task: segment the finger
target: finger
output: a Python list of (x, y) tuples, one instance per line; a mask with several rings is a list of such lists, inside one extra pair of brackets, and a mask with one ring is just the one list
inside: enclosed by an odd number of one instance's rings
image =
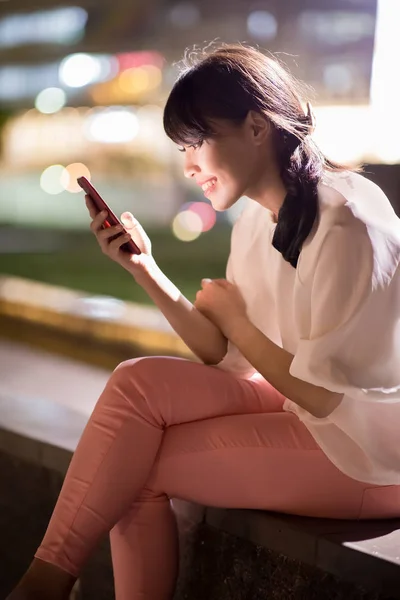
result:
[(101, 211), (100, 213), (96, 214), (96, 215), (93, 219), (92, 223), (90, 224), (90, 228), (92, 232), (96, 233), (100, 231), (104, 222), (106, 219), (107, 215), (107, 211)]
[(232, 284), (225, 279), (221, 279), (223, 278), (219, 279), (214, 279), (213, 282), (214, 282), (222, 287), (228, 288), (228, 287), (232, 285)]
[(117, 226), (107, 227), (104, 229), (100, 229), (97, 234), (97, 236), (100, 242), (101, 241), (106, 240), (123, 232), (125, 233), (123, 226), (119, 225), (115, 225)]
[(129, 233), (125, 233), (125, 234), (119, 236), (108, 244), (108, 248), (110, 252), (115, 253), (117, 253), (120, 248), (124, 243), (128, 242), (131, 238), (130, 234)]
[(201, 280), (201, 284), (202, 288), (203, 288), (207, 285), (211, 283), (212, 283), (213, 279), (212, 281), (210, 278), (204, 278)]
[(86, 194), (85, 197), (85, 203), (90, 215), (92, 219), (96, 217), (99, 211), (98, 211), (93, 202), (90, 196)]

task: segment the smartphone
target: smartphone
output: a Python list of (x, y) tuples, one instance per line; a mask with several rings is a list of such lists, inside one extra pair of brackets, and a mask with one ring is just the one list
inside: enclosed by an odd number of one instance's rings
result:
[[(108, 215), (103, 224), (103, 228), (119, 225), (123, 225), (111, 209), (86, 177), (82, 176), (77, 179), (78, 184), (90, 197), (93, 203), (99, 212), (106, 210)], [(132, 254), (141, 254), (141, 251), (132, 239), (120, 246), (122, 251)]]

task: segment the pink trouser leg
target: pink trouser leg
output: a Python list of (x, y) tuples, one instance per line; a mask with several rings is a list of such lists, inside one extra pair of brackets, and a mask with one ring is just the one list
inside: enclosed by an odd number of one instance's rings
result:
[(176, 524), (168, 498), (175, 497), (215, 506), (268, 509), (302, 515), (338, 518), (359, 518), (364, 490), (370, 486), (346, 477), (326, 458), (302, 423), (293, 414), (282, 412), (283, 397), (260, 377), (253, 380), (240, 380), (213, 367), (169, 357), (151, 357), (124, 362), (114, 371), (89, 420), (73, 458), (46, 534), (36, 556), (78, 576), (82, 566), (101, 537), (110, 530), (117, 600), (171, 600), (176, 579), (178, 551)]
[(260, 387), (248, 381), (239, 380), (216, 368), (185, 360), (167, 357), (146, 357), (123, 362), (112, 374), (94, 409), (74, 454), (45, 536), (35, 556), (56, 564), (76, 576), (102, 535), (108, 532), (128, 511), (149, 477), (165, 431), (172, 425), (229, 414), (282, 410), (283, 397), (268, 384), (259, 394)]

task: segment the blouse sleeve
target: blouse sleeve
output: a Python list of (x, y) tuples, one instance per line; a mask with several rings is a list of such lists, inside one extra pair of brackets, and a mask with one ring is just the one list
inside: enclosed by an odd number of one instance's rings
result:
[[(392, 392), (400, 390), (400, 297), (399, 273), (400, 239), (372, 228), (354, 218), (343, 224), (336, 224), (331, 227), (322, 244), (315, 264), (311, 289), (309, 333), (300, 339), (290, 370), (292, 376), (335, 392), (360, 399), (374, 401), (399, 402), (399, 395)], [(301, 307), (297, 314), (301, 317)]]

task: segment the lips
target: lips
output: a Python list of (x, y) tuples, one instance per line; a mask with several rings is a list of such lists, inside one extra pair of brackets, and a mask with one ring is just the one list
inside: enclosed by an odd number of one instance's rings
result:
[(206, 183), (212, 180), (217, 178), (215, 177), (210, 177), (212, 178), (203, 179), (205, 180), (199, 180), (195, 182), (200, 186), (204, 185)]
[(199, 184), (202, 188), (204, 192), (211, 188), (216, 182), (217, 180), (218, 179), (214, 177), (203, 181), (204, 182), (198, 182)]

